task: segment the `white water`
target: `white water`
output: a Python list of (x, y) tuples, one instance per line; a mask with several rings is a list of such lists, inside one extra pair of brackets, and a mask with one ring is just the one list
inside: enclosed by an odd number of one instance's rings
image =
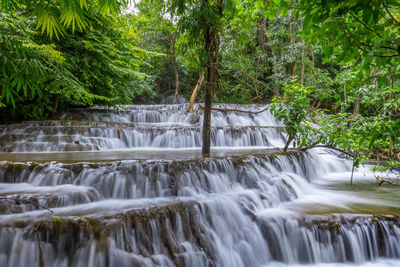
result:
[[(396, 205), (383, 199), (372, 199), (367, 195), (343, 189), (331, 190), (334, 184), (348, 182), (352, 164), (322, 150), (314, 150), (306, 153), (292, 152), (284, 155), (266, 149), (277, 146), (283, 147), (285, 136), (276, 120), (267, 112), (255, 114), (232, 112), (213, 112), (213, 152), (210, 158), (202, 158), (199, 151), (201, 117), (185, 113), (186, 105), (150, 106), (126, 106), (117, 110), (83, 109), (61, 115), (63, 121), (31, 122), (2, 127), (3, 151), (13, 151), (0, 155), (0, 160), (12, 160), (0, 162), (0, 197), (7, 198), (0, 201), (0, 266), (267, 266), (309, 266), (350, 266), (357, 263), (363, 266), (379, 266), (400, 264), (400, 220), (396, 217), (376, 217), (361, 213), (353, 207), (358, 205), (385, 206), (398, 209)], [(366, 169), (358, 169), (354, 176), (356, 181), (373, 182), (375, 177)], [(264, 108), (257, 106), (220, 105), (224, 108), (236, 108), (256, 111)], [(86, 150), (84, 152), (61, 152), (65, 150)], [(45, 151), (56, 151), (52, 153), (32, 153)], [(51, 208), (52, 213), (42, 207)]]

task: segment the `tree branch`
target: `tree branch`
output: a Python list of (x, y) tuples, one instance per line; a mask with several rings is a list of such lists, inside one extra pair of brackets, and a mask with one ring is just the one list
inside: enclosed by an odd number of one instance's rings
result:
[[(397, 51), (397, 49), (392, 47), (386, 46), (380, 46), (376, 48), (387, 49)], [(375, 48), (375, 46), (371, 45), (361, 42), (360, 43), (360, 44), (371, 48)]]
[(393, 184), (391, 181), (384, 179), (380, 179), (382, 180), (377, 181), (377, 183), (380, 187), (383, 183)]
[(385, 1), (383, 1), (383, 5), (386, 11), (389, 15), (394, 21), (397, 26), (400, 26), (400, 22), (396, 20), (396, 19), (390, 12), (387, 7), (385, 3)]
[(371, 28), (363, 22), (355, 15), (351, 12), (349, 14), (354, 18), (365, 27), (365, 28), (374, 33), (381, 38), (384, 39), (382, 35), (381, 35), (373, 29)]
[(5, 200), (12, 201), (16, 204), (20, 204), (17, 202), (25, 202), (25, 203), (34, 205), (40, 208), (45, 209), (52, 213), (55, 213), (52, 210), (46, 207), (32, 201), (24, 199), (10, 198), (4, 197), (0, 197), (0, 200)]
[[(374, 48), (374, 46), (364, 43), (355, 41), (356, 46), (362, 51), (366, 53), (368, 53), (368, 51), (364, 49), (361, 45), (372, 48)], [(373, 55), (377, 57), (388, 58), (400, 56), (400, 54), (384, 55), (378, 55), (375, 54)], [(345, 26), (345, 30), (354, 40), (358, 40), (355, 37), (348, 28), (349, 27)], [(398, 50), (391, 47), (386, 46), (382, 46), (378, 48), (384, 48), (397, 51)]]
[(384, 19), (389, 23), (393, 23), (390, 21), (389, 20), (386, 16), (381, 10), (380, 8), (379, 11), (379, 12)]
[(385, 55), (378, 55), (374, 54), (374, 56), (378, 57), (387, 58), (397, 57), (400, 56), (400, 54)]
[[(345, 24), (344, 26), (345, 30), (354, 40), (357, 40), (352, 33)], [(355, 42), (356, 46), (362, 51), (366, 53), (368, 53), (368, 51), (367, 51), (362, 47), (360, 46), (359, 42)]]

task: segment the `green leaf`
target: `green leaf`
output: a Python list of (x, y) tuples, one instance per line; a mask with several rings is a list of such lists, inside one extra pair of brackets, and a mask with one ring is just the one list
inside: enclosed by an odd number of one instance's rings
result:
[(56, 222), (60, 224), (62, 223), (62, 218), (58, 216), (52, 216), (52, 219)]

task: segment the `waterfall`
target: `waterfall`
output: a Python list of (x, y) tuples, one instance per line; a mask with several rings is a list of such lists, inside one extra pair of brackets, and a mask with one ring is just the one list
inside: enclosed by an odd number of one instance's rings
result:
[[(287, 142), (283, 125), (272, 116), (263, 106), (218, 104), (212, 114), (212, 153), (207, 158), (200, 155), (202, 110), (196, 105), (196, 113), (187, 113), (187, 104), (173, 105), (130, 105), (113, 108), (96, 107), (85, 109), (73, 109), (47, 121), (0, 125), (0, 266), (260, 266), (303, 266), (308, 265), (339, 266), (391, 266), (400, 264), (400, 216), (400, 205), (386, 197), (362, 189), (367, 185), (371, 186), (375, 178), (368, 168), (357, 168), (355, 174), (355, 190), (347, 186), (352, 164), (329, 150), (317, 149), (301, 152), (293, 150), (283, 154), (279, 149)], [(387, 187), (387, 194), (396, 194), (397, 186)], [(240, 109), (248, 112), (238, 112), (233, 109)]]

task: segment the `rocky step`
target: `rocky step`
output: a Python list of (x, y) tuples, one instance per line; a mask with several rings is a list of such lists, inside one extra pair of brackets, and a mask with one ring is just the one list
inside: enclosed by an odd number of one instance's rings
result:
[[(171, 124), (175, 123), (188, 125), (195, 124), (202, 124), (202, 108), (193, 113), (187, 112), (186, 109), (172, 109), (169, 107), (166, 109), (148, 109), (148, 106), (140, 106), (133, 109), (129, 106), (122, 106), (124, 107), (111, 109), (100, 108), (78, 109), (74, 109), (70, 111), (53, 117), (57, 119), (70, 120), (103, 121), (133, 123), (154, 123)], [(249, 106), (225, 105), (217, 105), (212, 112), (212, 117), (211, 124), (214, 126), (235, 126), (250, 125), (254, 126), (271, 125), (277, 126), (281, 125), (275, 117), (264, 107)]]
[[(83, 151), (113, 149), (120, 149), (142, 147), (169, 148), (182, 148), (201, 147), (202, 139), (201, 127), (126, 127), (122, 128), (108, 127), (72, 126), (40, 126), (32, 127), (11, 129), (5, 129), (0, 137), (0, 151), (7, 152), (29, 152), (52, 151)], [(215, 127), (211, 129), (211, 142), (212, 146), (225, 147), (231, 147), (235, 146), (244, 147), (248, 146), (281, 147), (285, 144), (286, 138), (281, 127), (247, 127)]]
[[(219, 207), (221, 203), (199, 203), (191, 201), (173, 201), (129, 209), (122, 212), (99, 216), (82, 213), (74, 216), (62, 211), (55, 210), (54, 214), (45, 211), (36, 213), (41, 214), (39, 221), (8, 214), (0, 219), (0, 248), (3, 254), (0, 259), (3, 266), (24, 266), (28, 261), (31, 266), (71, 265), (120, 266), (212, 266), (216, 265), (237, 266), (260, 266), (275, 262), (288, 263), (299, 262), (304, 264), (319, 263), (364, 263), (368, 261), (376, 261), (382, 258), (400, 258), (400, 218), (395, 216), (342, 215), (294, 217), (251, 218), (225, 206), (223, 211)], [(22, 248), (25, 252), (21, 255)]]
[[(14, 124), (0, 125), (0, 129), (17, 133), (21, 133), (25, 131), (30, 131), (39, 130), (40, 128), (53, 127), (57, 129), (62, 127), (79, 128), (133, 128), (138, 127), (136, 128), (167, 127), (181, 127), (189, 125), (175, 124), (161, 125), (154, 123), (142, 123), (122, 122), (102, 121), (104, 122), (98, 121), (74, 120), (42, 120), (40, 121), (26, 121)], [(191, 126), (196, 126), (195, 124)]]
[[(67, 152), (63, 151), (49, 152), (18, 152), (16, 153), (0, 152), (0, 161), (23, 162), (62, 162), (66, 163), (75, 162), (90, 162), (132, 160), (192, 160), (204, 158), (201, 152), (201, 148), (186, 148), (182, 149), (168, 148), (154, 148), (145, 147), (141, 148), (136, 148), (116, 150), (90, 151), (75, 151)], [(278, 148), (254, 147), (212, 147), (210, 153), (206, 158), (217, 158), (269, 154), (275, 154), (284, 153)], [(288, 154), (297, 150), (295, 149), (289, 149)]]
[(400, 216), (384, 215), (334, 214), (332, 215), (313, 215), (290, 217), (280, 217), (282, 216), (266, 217), (263, 216), (256, 219), (265, 239), (271, 244), (276, 244), (269, 247), (271, 255), (276, 261), (289, 263), (293, 262), (300, 263), (316, 263), (320, 262), (331, 263), (351, 263), (360, 264), (370, 261), (376, 261), (381, 257), (400, 259)]
[[(331, 172), (333, 163), (318, 161), (318, 155), (302, 152), (283, 153), (237, 156), (218, 158), (204, 158), (185, 160), (134, 160), (103, 162), (69, 163), (57, 163), (53, 162), (37, 163), (30, 163), (2, 162), (0, 166), (0, 183), (27, 183), (37, 186), (52, 186), (66, 184), (80, 185), (94, 188), (102, 198), (139, 198), (179, 196), (195, 196), (203, 194), (226, 193), (234, 191), (253, 190), (257, 200), (264, 206), (270, 206), (295, 198), (310, 186), (307, 182)], [(339, 159), (334, 162), (336, 168), (346, 170), (350, 168), (349, 163)]]
[(200, 123), (200, 115), (193, 113), (189, 113), (181, 111), (165, 110), (119, 110), (97, 109), (82, 109), (78, 110), (74, 110), (70, 112), (64, 113), (58, 116), (54, 116), (53, 118), (65, 120), (93, 121), (106, 122), (135, 123), (141, 123), (168, 124), (178, 123), (187, 125), (198, 124)]
[[(113, 107), (109, 107), (95, 106), (88, 108), (74, 108), (70, 111), (85, 110), (121, 110), (125, 111), (134, 110), (147, 110), (152, 111), (156, 110), (167, 111), (187, 111), (190, 104), (161, 104), (139, 105), (121, 105)], [(266, 107), (266, 105), (260, 104), (228, 104), (214, 103), (212, 108), (229, 109), (238, 109), (248, 111), (258, 111)], [(195, 103), (193, 107), (194, 111), (200, 108), (198, 103)], [(202, 107), (205, 104), (200, 104)]]
[[(136, 129), (140, 130), (153, 129), (180, 129), (197, 130), (203, 127), (199, 125), (185, 125), (177, 124), (161, 125), (149, 123), (133, 123), (111, 122), (85, 121), (73, 120), (45, 120), (37, 122), (35, 121), (30, 121), (7, 125), (2, 125), (2, 135), (13, 134), (37, 133), (41, 130), (44, 134), (73, 133), (81, 133), (78, 131), (85, 131), (88, 129)], [(213, 129), (231, 129), (236, 130), (246, 128), (254, 130), (259, 129), (280, 129), (282, 130), (286, 127), (280, 126), (264, 126), (242, 125), (240, 126), (212, 126)]]
[[(17, 219), (8, 224), (3, 219), (0, 228), (0, 249), (5, 256), (0, 259), (2, 266), (24, 266), (28, 261), (31, 266), (58, 266), (63, 263), (69, 266), (152, 266), (156, 265), (169, 266), (190, 265), (190, 260), (198, 259), (198, 263), (212, 264), (212, 241), (204, 234), (207, 230), (200, 224), (196, 205), (192, 202), (175, 201), (128, 210), (119, 214), (92, 217), (86, 216), (65, 216), (56, 212), (54, 216), (47, 212), (42, 213), (42, 220)], [(25, 249), (26, 253), (22, 255), (18, 253), (18, 249)]]
[(21, 213), (34, 210), (47, 209), (58, 207), (67, 206), (98, 201), (100, 197), (97, 191), (90, 187), (71, 185), (47, 186), (35, 186), (25, 183), (10, 184), (0, 183), (0, 214)]

